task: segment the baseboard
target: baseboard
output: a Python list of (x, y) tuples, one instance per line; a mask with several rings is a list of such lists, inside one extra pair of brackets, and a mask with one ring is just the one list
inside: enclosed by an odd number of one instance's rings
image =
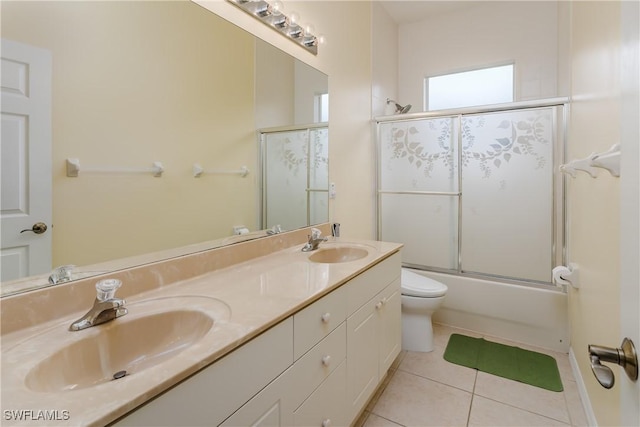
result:
[(594, 427), (598, 426), (597, 422), (586, 388), (585, 384), (574, 353), (573, 348), (569, 348), (569, 360), (579, 393), (587, 421), (589, 426)]

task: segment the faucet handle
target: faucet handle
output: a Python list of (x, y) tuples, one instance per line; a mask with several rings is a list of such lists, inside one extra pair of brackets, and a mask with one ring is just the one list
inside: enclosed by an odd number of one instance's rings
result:
[(312, 228), (311, 231), (311, 238), (315, 240), (315, 239), (319, 239), (321, 235), (322, 231), (316, 228)]
[(53, 284), (57, 284), (70, 281), (73, 277), (73, 272), (76, 267), (75, 265), (63, 265), (54, 269), (50, 275), (48, 279), (49, 283)]
[(98, 281), (95, 286), (96, 288), (98, 301), (105, 301), (114, 298), (116, 290), (123, 285), (121, 281), (117, 279), (103, 279), (105, 280)]

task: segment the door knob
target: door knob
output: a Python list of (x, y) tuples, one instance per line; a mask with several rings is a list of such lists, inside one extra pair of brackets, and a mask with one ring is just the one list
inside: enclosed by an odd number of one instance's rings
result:
[(41, 222), (36, 222), (31, 229), (25, 229), (19, 232), (22, 233), (30, 231), (35, 233), (36, 234), (41, 234), (47, 231), (47, 226), (45, 223)]
[(638, 360), (636, 351), (632, 341), (628, 338), (624, 338), (620, 348), (612, 348), (595, 345), (589, 345), (588, 348), (592, 370), (596, 378), (601, 385), (608, 389), (613, 387), (615, 380), (613, 372), (610, 368), (601, 364), (601, 362), (606, 362), (615, 363), (621, 366), (631, 380), (636, 381), (638, 378)]

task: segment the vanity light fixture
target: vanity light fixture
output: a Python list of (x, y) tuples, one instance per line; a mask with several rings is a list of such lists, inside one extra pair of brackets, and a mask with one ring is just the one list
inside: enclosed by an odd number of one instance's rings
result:
[(283, 11), (284, 9), (283, 3), (279, 0), (272, 1), (258, 0), (228, 0), (228, 1), (280, 33), (289, 39), (298, 44), (316, 56), (318, 49), (318, 44), (324, 41), (324, 36), (315, 36), (313, 26), (308, 24), (301, 26), (299, 15), (292, 11), (288, 17)]

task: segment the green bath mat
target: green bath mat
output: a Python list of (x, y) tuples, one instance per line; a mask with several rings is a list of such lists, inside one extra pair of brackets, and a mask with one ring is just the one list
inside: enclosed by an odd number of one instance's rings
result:
[(444, 354), (444, 359), (452, 363), (464, 366), (552, 391), (561, 392), (563, 388), (556, 361), (553, 357), (543, 354), (515, 347), (487, 341), (481, 338), (474, 338), (452, 333)]

